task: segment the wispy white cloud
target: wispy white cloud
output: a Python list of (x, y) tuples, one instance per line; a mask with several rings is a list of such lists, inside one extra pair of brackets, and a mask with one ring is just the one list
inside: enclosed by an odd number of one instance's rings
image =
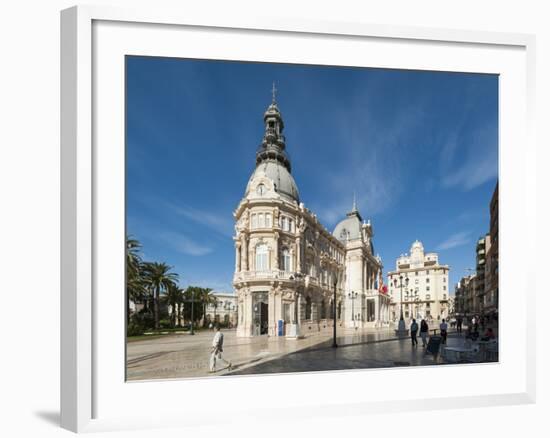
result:
[(160, 238), (169, 245), (175, 250), (184, 254), (195, 256), (201, 256), (209, 254), (213, 251), (212, 247), (196, 241), (185, 235), (180, 233), (170, 232), (164, 232), (160, 234)]
[(438, 245), (437, 244), (436, 250), (446, 250), (462, 246), (467, 244), (471, 242), (471, 232), (462, 232), (453, 234), (445, 240)]
[(169, 203), (168, 205), (172, 211), (181, 216), (198, 224), (204, 225), (213, 230), (226, 237), (232, 237), (234, 233), (234, 224), (231, 212), (219, 213), (200, 209), (183, 204), (177, 205)]
[(449, 136), (441, 151), (440, 160), (442, 180), (442, 186), (446, 188), (460, 188), (466, 191), (473, 189), (486, 182), (498, 177), (498, 156), (497, 131), (495, 122), (490, 122), (471, 133), (462, 132), (464, 123), (460, 123), (454, 131)]
[[(356, 108), (352, 110), (348, 108), (340, 114), (335, 114), (332, 120), (336, 129), (340, 130), (341, 143), (345, 144), (346, 158), (343, 162), (343, 167), (336, 168), (331, 171), (322, 173), (322, 177), (331, 197), (329, 205), (313, 205), (323, 221), (331, 225), (341, 218), (351, 209), (353, 196), (355, 192), (359, 210), (367, 218), (387, 210), (391, 207), (405, 189), (407, 174), (407, 156), (413, 148), (410, 144), (414, 132), (423, 126), (426, 115), (424, 102), (416, 102), (408, 106), (396, 109), (393, 117), (389, 119), (380, 119), (375, 110), (368, 105), (370, 89), (366, 88), (364, 92), (357, 96)], [(380, 126), (382, 120), (385, 126)]]

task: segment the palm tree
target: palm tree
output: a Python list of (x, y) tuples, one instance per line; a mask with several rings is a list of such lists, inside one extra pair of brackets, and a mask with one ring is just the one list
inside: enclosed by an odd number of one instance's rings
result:
[(216, 299), (214, 295), (212, 293), (212, 289), (210, 288), (200, 288), (200, 301), (202, 301), (203, 305), (203, 325), (207, 324), (206, 323), (206, 306), (209, 304), (215, 303)]
[(127, 309), (127, 316), (129, 321), (130, 313), (130, 301), (137, 302), (143, 299), (147, 291), (143, 276), (143, 263), (139, 253), (142, 246), (140, 242), (130, 236), (126, 236), (126, 287)]
[(172, 311), (170, 317), (171, 328), (174, 328), (176, 324), (176, 317), (178, 318), (178, 322), (180, 322), (181, 316), (181, 306), (184, 299), (183, 290), (174, 283), (167, 288), (163, 297), (167, 304), (171, 307)]
[(171, 287), (177, 283), (178, 274), (170, 271), (173, 268), (165, 263), (153, 262), (147, 262), (144, 266), (144, 272), (146, 281), (153, 294), (153, 304), (155, 329), (159, 329), (159, 299), (162, 292), (166, 292)]

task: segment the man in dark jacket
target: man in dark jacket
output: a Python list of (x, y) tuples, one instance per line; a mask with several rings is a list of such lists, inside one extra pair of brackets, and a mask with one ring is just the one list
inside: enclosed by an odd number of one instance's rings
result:
[(412, 323), (410, 327), (410, 331), (412, 344), (413, 347), (417, 346), (418, 342), (417, 339), (418, 325), (415, 319), (413, 317)]
[(420, 334), (423, 344), (424, 349), (427, 345), (427, 338), (429, 327), (427, 323), (423, 318), (420, 325)]

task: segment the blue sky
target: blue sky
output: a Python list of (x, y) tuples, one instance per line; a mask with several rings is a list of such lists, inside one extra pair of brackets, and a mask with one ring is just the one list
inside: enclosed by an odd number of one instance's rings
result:
[(207, 286), (219, 291), (230, 291), (234, 267), (233, 212), (243, 195), (248, 180), (255, 167), (255, 152), (263, 137), (263, 113), (271, 101), (272, 82), (276, 81), (278, 104), (284, 118), (287, 147), (292, 160), (292, 171), (305, 206), (313, 210), (330, 231), (351, 207), (355, 191), (361, 215), (373, 223), (375, 251), (382, 257), (385, 271), (394, 270), (396, 257), (408, 251), (415, 238), (422, 241), (426, 251), (438, 251), (441, 263), (451, 265), (450, 280), (453, 285), (475, 265), (475, 241), (489, 230), (489, 203), (498, 175), (498, 79), (495, 75), (192, 60), (145, 57), (127, 57), (127, 231), (142, 242), (146, 260), (166, 261), (180, 274), (181, 284)]

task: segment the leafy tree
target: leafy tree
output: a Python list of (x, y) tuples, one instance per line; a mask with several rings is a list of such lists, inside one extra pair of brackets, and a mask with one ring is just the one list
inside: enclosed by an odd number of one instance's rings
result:
[(169, 288), (176, 284), (178, 279), (178, 274), (170, 271), (173, 268), (165, 263), (153, 262), (145, 262), (143, 270), (146, 284), (152, 292), (153, 298), (154, 325), (155, 329), (159, 329), (160, 313), (160, 295), (167, 292)]

